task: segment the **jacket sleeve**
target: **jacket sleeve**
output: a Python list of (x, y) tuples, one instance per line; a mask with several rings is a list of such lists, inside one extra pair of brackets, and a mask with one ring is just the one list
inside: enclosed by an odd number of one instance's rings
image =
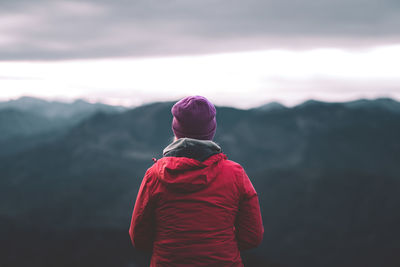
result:
[(132, 243), (134, 247), (140, 250), (152, 250), (154, 237), (155, 227), (154, 206), (154, 202), (152, 198), (152, 194), (151, 189), (154, 181), (149, 169), (145, 175), (142, 181), (136, 200), (132, 216), (129, 232)]
[(239, 250), (244, 250), (256, 247), (261, 243), (263, 237), (264, 229), (262, 221), (258, 196), (250, 180), (243, 169), (240, 181), (241, 179), (241, 196), (239, 204), (239, 208), (235, 223), (235, 231), (237, 242), (238, 242)]

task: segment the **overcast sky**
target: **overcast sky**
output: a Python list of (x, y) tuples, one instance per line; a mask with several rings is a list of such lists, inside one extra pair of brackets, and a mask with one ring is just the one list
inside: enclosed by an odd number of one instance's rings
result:
[(400, 0), (227, 0), (159, 0), (128, 1), (122, 0), (72, 1), (40, 0), (32, 1), (4, 0), (0, 4), (0, 100), (26, 95), (64, 99), (83, 97), (91, 100), (133, 105), (154, 100), (173, 99), (189, 94), (204, 94), (219, 103), (245, 107), (273, 100), (293, 104), (309, 98), (335, 101), (365, 97), (389, 96), (400, 99)]

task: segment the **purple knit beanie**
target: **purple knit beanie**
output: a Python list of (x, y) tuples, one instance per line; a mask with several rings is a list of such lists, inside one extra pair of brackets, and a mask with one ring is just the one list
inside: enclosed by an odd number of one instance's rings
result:
[(172, 129), (177, 138), (181, 138), (185, 137), (203, 140), (212, 140), (216, 131), (216, 110), (213, 104), (204, 97), (200, 96), (189, 96), (180, 100), (172, 107), (171, 111), (173, 116)]

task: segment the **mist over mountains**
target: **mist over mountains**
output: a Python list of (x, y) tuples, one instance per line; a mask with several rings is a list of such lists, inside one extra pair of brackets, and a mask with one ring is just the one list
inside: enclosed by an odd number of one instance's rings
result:
[[(273, 103), (247, 110), (217, 106), (218, 129), (215, 139), (229, 158), (243, 164), (259, 195), (265, 230), (264, 241), (260, 247), (243, 255), (248, 266), (400, 266), (400, 213), (400, 141), (400, 103), (391, 99), (378, 99), (336, 103), (328, 103), (311, 100), (292, 108)], [(170, 102), (150, 104), (128, 110), (101, 105), (93, 106), (76, 102), (62, 106), (39, 104), (35, 106), (22, 102), (20, 106), (0, 103), (0, 236), (0, 266), (89, 266), (148, 266), (147, 258), (131, 248), (128, 233), (131, 213), (139, 185), (146, 169), (151, 166), (153, 157), (160, 158), (163, 148), (172, 141)], [(88, 109), (80, 109), (73, 105), (82, 105)]]
[(6, 102), (0, 102), (0, 110), (9, 109), (13, 109), (26, 112), (33, 113), (40, 116), (47, 118), (66, 118), (78, 120), (78, 119), (88, 117), (88, 115), (101, 111), (106, 113), (111, 112), (125, 111), (127, 108), (120, 106), (112, 106), (100, 103), (89, 103), (81, 99), (76, 100), (71, 103), (56, 101), (49, 101), (37, 98), (25, 96), (14, 100), (4, 101)]
[(38, 144), (52, 140), (69, 129), (98, 112), (111, 113), (117, 113), (126, 110), (127, 108), (116, 106), (112, 106), (99, 103), (92, 104), (81, 100), (77, 100), (72, 103), (68, 103), (55, 101), (48, 101), (31, 97), (21, 97), (21, 98), (4, 102), (0, 102), (0, 148), (1, 146), (0, 155), (8, 154), (20, 151)]

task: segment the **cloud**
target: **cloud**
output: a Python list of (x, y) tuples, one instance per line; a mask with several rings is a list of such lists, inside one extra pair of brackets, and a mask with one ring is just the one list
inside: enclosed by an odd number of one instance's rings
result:
[(306, 49), (324, 47), (352, 48), (394, 44), (400, 42), (400, 3), (394, 0), (300, 0), (296, 1), (290, 0), (166, 0), (162, 1), (148, 0), (123, 0), (61, 1), (39, 0), (33, 1), (2, 1), (0, 8), (0, 60), (55, 60), (62, 59), (159, 56), (227, 52), (277, 48)]
[(348, 52), (340, 50), (325, 49), (304, 51), (264, 51), (178, 57), (152, 58), (80, 60), (40, 62), (0, 62), (0, 99), (27, 95), (57, 99), (66, 99), (83, 98), (91, 100), (123, 105), (137, 105), (152, 101), (175, 100), (188, 95), (205, 95), (219, 105), (230, 105), (247, 108), (256, 106), (274, 100), (289, 105), (296, 104), (310, 98), (331, 101), (341, 101), (363, 97), (371, 98), (384, 96), (400, 99), (400, 45), (359, 52)]

